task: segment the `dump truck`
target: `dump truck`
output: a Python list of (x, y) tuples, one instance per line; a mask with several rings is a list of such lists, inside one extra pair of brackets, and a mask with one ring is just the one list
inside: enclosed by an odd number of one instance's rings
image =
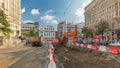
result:
[(33, 47), (36, 46), (41, 46), (41, 37), (37, 37), (39, 36), (35, 37), (30, 37), (26, 38), (26, 45), (32, 45)]
[(41, 46), (42, 45), (41, 42), (41, 37), (31, 37), (32, 41), (31, 42), (33, 47), (36, 46)]

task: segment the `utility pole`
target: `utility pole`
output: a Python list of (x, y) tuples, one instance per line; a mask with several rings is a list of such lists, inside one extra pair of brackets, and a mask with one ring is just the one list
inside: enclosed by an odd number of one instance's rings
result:
[(67, 20), (65, 20), (65, 30), (66, 28), (65, 32), (67, 32)]
[(67, 33), (67, 20), (65, 20), (63, 26), (63, 35), (66, 31)]

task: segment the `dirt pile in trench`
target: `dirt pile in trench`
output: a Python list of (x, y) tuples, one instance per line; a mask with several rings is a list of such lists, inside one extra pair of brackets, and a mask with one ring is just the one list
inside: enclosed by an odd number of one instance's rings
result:
[(90, 50), (81, 48), (79, 47), (70, 48), (63, 46), (58, 45), (56, 46), (55, 47), (55, 53), (57, 57), (58, 55), (58, 58), (57, 59), (62, 63), (65, 68), (120, 68), (120, 63), (113, 59), (109, 58), (109, 54), (106, 54)]

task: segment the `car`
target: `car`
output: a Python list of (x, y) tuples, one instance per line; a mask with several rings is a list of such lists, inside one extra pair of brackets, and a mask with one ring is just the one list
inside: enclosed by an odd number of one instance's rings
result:
[(112, 46), (120, 46), (120, 41), (116, 41), (114, 42), (113, 42), (109, 45)]

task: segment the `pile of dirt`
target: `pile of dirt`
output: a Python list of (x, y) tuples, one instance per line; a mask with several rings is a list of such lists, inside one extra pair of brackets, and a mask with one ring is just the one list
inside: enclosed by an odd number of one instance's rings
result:
[(109, 54), (105, 54), (98, 52), (86, 49), (80, 48), (76, 47), (78, 48), (70, 48), (63, 46), (62, 46), (59, 45), (55, 46), (55, 53), (57, 57), (58, 55), (58, 58), (57, 59), (62, 63), (65, 68), (120, 68), (120, 63), (115, 60), (108, 57)]

